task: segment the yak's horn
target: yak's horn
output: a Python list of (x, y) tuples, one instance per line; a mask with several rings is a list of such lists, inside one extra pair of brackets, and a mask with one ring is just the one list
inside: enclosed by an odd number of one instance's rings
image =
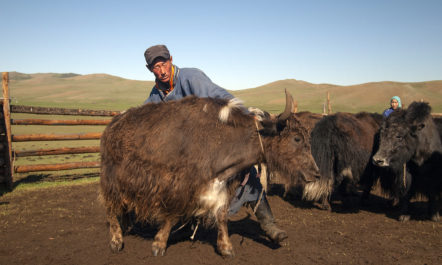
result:
[(278, 120), (286, 120), (290, 117), (291, 113), (292, 106), (293, 102), (293, 98), (289, 92), (285, 88), (286, 100), (286, 104), (284, 112), (279, 115)]

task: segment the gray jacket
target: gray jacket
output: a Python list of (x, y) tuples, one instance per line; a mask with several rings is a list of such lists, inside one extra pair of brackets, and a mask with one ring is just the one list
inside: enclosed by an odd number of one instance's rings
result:
[(193, 95), (199, 97), (221, 98), (230, 99), (235, 98), (228, 91), (221, 87), (215, 84), (200, 70), (195, 68), (184, 68), (180, 69), (175, 66), (174, 88), (169, 94), (165, 95), (162, 90), (157, 88), (158, 84), (154, 86), (150, 94), (150, 95), (144, 103), (144, 104), (152, 102), (156, 103), (164, 101), (178, 100), (184, 98), (184, 97)]

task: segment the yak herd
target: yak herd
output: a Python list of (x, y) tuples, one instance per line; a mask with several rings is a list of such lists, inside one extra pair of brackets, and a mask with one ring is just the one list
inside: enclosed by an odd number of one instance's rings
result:
[(179, 101), (145, 105), (131, 109), (115, 117), (105, 130), (101, 139), (101, 162), (100, 195), (106, 209), (110, 230), (110, 243), (112, 251), (120, 251), (123, 247), (123, 233), (127, 227), (129, 217), (134, 216), (139, 221), (157, 225), (159, 229), (152, 245), (152, 254), (164, 256), (171, 228), (177, 224), (196, 219), (207, 225), (214, 225), (218, 228), (217, 251), (223, 256), (233, 256), (233, 249), (227, 231), (227, 211), (236, 187), (240, 184), (242, 171), (256, 164), (264, 166), (268, 171), (267, 177), (277, 174), (286, 184), (286, 192), (295, 185), (302, 188), (302, 196), (305, 200), (312, 201), (322, 209), (332, 210), (331, 197), (339, 197), (347, 206), (348, 202), (370, 203), (369, 196), (374, 185), (379, 182), (381, 189), (399, 208), (398, 221), (409, 221), (408, 205), (411, 199), (417, 196), (428, 198), (428, 218), (439, 222), (442, 203), (442, 119), (432, 117), (430, 104), (423, 102), (412, 102), (407, 109), (398, 109), (386, 118), (376, 113), (338, 113), (325, 116), (308, 112), (291, 113), (293, 98), (286, 92), (286, 107), (283, 113), (275, 115), (249, 110), (235, 100), (229, 100), (189, 97)]

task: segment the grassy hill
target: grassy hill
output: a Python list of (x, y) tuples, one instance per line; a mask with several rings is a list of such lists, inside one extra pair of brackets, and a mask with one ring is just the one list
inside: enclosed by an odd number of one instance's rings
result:
[[(243, 90), (229, 91), (234, 95), (244, 101), (247, 106), (254, 106), (274, 113), (282, 111), (285, 102), (284, 89), (288, 89), (298, 103), (298, 110), (307, 110), (321, 113), (329, 91), (333, 112), (341, 111), (352, 112), (364, 111), (381, 112), (388, 106), (389, 99), (394, 95), (400, 96), (404, 105), (409, 105), (413, 100), (430, 102), (434, 112), (442, 112), (442, 80), (410, 83), (392, 82), (378, 82), (347, 86), (341, 86), (329, 84), (315, 84), (293, 79), (287, 79), (273, 82), (259, 87)], [(80, 75), (72, 73), (58, 74), (53, 73), (35, 74), (26, 74), (10, 72), (10, 94), (12, 98), (12, 104), (21, 105), (50, 106), (59, 107), (101, 109), (123, 110), (143, 103), (154, 84), (152, 81), (141, 81), (124, 79), (119, 77), (103, 74)]]
[(24, 74), (11, 72), (9, 86), (12, 100), (11, 104), (22, 105), (48, 106), (74, 108), (81, 108), (123, 110), (143, 103), (154, 84), (152, 81), (141, 81), (124, 79), (119, 77), (103, 74), (80, 75), (74, 74), (56, 74), (52, 73), (38, 74)]
[(285, 87), (292, 94), (297, 102), (299, 110), (308, 110), (314, 112), (322, 112), (323, 106), (326, 102), (327, 92), (329, 92), (333, 112), (343, 111), (348, 112), (357, 112), (362, 111), (377, 112), (381, 112), (388, 107), (389, 101), (392, 96), (396, 95), (401, 98), (403, 105), (407, 106), (413, 101), (418, 101), (423, 100), (430, 103), (434, 112), (442, 112), (442, 80), (411, 83), (389, 82), (377, 82), (348, 86), (341, 86), (329, 84), (314, 84), (302, 81), (291, 79), (287, 79), (264, 85), (253, 89), (234, 91), (235, 96), (240, 98), (247, 102), (253, 102), (255, 105), (272, 112), (278, 112), (282, 111), (284, 101), (283, 92)]

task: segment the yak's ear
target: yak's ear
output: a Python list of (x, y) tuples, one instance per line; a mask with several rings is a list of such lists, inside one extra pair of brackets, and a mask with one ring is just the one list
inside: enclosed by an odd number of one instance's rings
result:
[(286, 128), (289, 124), (289, 120), (278, 120), (277, 125), (276, 123), (276, 128), (278, 132), (280, 132), (284, 130), (284, 128)]
[(275, 121), (267, 120), (267, 119), (260, 122), (259, 123), (259, 132), (261, 135), (268, 136), (273, 136), (277, 134), (278, 132), (277, 127), (277, 123), (273, 122)]
[(425, 126), (425, 124), (423, 123), (417, 123), (419, 124), (414, 124), (411, 126), (411, 130), (410, 134), (413, 136), (417, 136), (417, 133), (422, 130)]

